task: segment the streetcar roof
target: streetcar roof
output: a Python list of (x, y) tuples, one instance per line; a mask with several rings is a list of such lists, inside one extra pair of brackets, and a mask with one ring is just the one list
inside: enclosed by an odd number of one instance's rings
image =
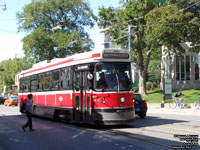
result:
[[(120, 49), (103, 49), (105, 50), (96, 51), (92, 51), (81, 53), (75, 54), (71, 56), (64, 58), (57, 58), (50, 60), (46, 60), (33, 65), (30, 69), (22, 71), (20, 74), (21, 75), (29, 75), (33, 74), (37, 72), (38, 73), (52, 70), (61, 68), (67, 66), (89, 63), (94, 62), (105, 61), (109, 62), (110, 61), (115, 62), (119, 61), (120, 62), (129, 62), (130, 60), (129, 54), (128, 51)], [(125, 55), (122, 55), (123, 54)], [(123, 56), (125, 57), (122, 57)]]

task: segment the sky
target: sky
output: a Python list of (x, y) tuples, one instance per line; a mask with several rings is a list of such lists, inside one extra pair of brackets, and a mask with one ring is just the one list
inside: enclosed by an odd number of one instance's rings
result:
[[(30, 4), (31, 0), (0, 0), (0, 5), (6, 4), (7, 9), (8, 10), (4, 11), (0, 8), (0, 62), (4, 60), (9, 60), (7, 59), (16, 57), (20, 58), (23, 57), (23, 49), (22, 51), (23, 44), (21, 41), (25, 35), (25, 33), (21, 32), (17, 33), (17, 26), (16, 13), (18, 12), (22, 12), (23, 8), (26, 4)], [(101, 5), (106, 7), (110, 6), (117, 7), (119, 6), (119, 0), (88, 0), (95, 15), (98, 15), (98, 9)], [(95, 42), (95, 48), (93, 49), (102, 49), (103, 47), (103, 36), (104, 35), (100, 34), (100, 30), (97, 25), (92, 29), (87, 29), (87, 31), (90, 35), (91, 39)]]

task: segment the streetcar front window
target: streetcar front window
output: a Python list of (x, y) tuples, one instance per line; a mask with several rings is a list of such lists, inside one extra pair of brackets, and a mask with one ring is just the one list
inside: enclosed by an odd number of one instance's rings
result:
[(95, 86), (97, 90), (131, 90), (132, 88), (131, 76), (130, 71), (131, 73), (130, 64), (131, 63), (97, 63), (95, 67), (96, 74), (95, 77)]

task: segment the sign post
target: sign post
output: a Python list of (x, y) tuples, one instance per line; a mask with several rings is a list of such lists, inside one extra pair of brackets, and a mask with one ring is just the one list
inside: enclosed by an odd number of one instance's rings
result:
[(165, 79), (165, 81), (164, 85), (165, 83), (164, 88), (165, 86), (164, 93), (166, 95), (171, 95), (172, 93), (172, 79)]
[(165, 100), (173, 98), (172, 97), (172, 79), (164, 79), (163, 90), (163, 102), (161, 104), (161, 108), (165, 108), (164, 107)]

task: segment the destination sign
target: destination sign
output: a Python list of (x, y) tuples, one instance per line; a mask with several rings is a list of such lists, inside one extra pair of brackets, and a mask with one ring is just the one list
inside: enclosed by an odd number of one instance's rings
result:
[(103, 56), (103, 58), (107, 58), (116, 59), (129, 59), (129, 54), (125, 53), (104, 53)]
[(87, 65), (83, 65), (75, 67), (75, 71), (78, 71), (89, 70), (90, 67), (88, 63)]

